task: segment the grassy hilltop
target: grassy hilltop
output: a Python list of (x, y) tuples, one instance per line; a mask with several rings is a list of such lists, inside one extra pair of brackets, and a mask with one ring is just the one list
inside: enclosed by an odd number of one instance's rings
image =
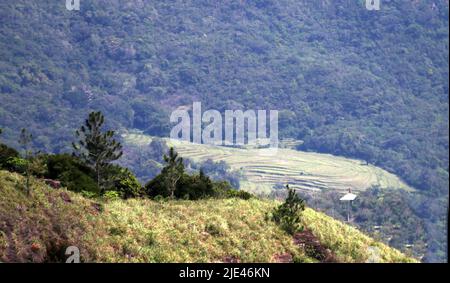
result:
[(247, 200), (235, 199), (216, 199), (193, 201), (174, 200), (170, 201), (155, 201), (147, 199), (116, 200), (88, 199), (64, 189), (53, 189), (38, 180), (33, 179), (33, 191), (30, 197), (26, 196), (20, 188), (23, 176), (0, 170), (0, 262), (34, 262), (65, 261), (64, 254), (66, 247), (74, 245), (80, 248), (82, 261), (91, 262), (313, 262), (324, 261), (320, 254), (327, 253), (337, 262), (417, 262), (398, 251), (368, 237), (352, 227), (310, 209), (304, 211), (302, 219), (305, 230), (311, 232), (297, 235), (292, 238), (266, 217), (267, 213), (279, 203), (274, 201), (254, 199)]

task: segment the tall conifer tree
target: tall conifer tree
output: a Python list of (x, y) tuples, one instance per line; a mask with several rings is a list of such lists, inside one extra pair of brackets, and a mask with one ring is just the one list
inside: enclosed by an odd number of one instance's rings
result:
[(100, 112), (92, 112), (86, 120), (84, 125), (76, 131), (76, 135), (79, 140), (75, 143), (73, 143), (74, 155), (82, 160), (89, 166), (95, 170), (96, 175), (97, 184), (102, 194), (105, 190), (105, 184), (108, 179), (107, 172), (112, 162), (119, 159), (122, 155), (122, 145), (113, 138), (115, 133), (116, 132), (110, 130), (103, 132), (102, 127), (104, 123), (104, 115)]

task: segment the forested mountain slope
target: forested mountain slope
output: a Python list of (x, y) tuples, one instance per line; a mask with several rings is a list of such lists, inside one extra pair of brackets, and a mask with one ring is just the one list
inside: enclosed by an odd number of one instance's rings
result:
[(270, 108), (282, 110), (281, 126), (284, 136), (306, 140), (302, 148), (363, 158), (397, 173), (415, 186), (427, 190), (444, 191), (448, 180), (448, 1), (382, 1), (382, 10), (375, 12), (366, 11), (361, 1), (218, 1), (81, 1), (81, 11), (74, 12), (66, 11), (64, 1), (7, 1), (1, 3), (0, 83), (1, 97), (0, 120), (10, 141), (14, 140), (14, 131), (25, 126), (35, 132), (37, 146), (58, 151), (62, 149), (60, 137), (50, 134), (56, 129), (70, 132), (89, 108), (102, 109), (114, 124), (142, 129), (152, 134), (167, 134), (169, 113), (174, 108), (200, 99), (207, 108), (226, 109)]
[[(410, 185), (429, 194), (423, 214), (435, 215), (441, 222), (447, 211), (441, 204), (448, 195), (448, 74), (448, 0), (381, 1), (381, 11), (367, 11), (363, 0), (265, 0), (243, 1), (236, 0), (162, 1), (81, 0), (81, 11), (66, 11), (64, 1), (2, 0), (0, 6), (0, 126), (4, 129), (3, 142), (15, 146), (20, 128), (26, 127), (34, 134), (36, 146), (47, 151), (65, 151), (75, 128), (92, 109), (103, 111), (114, 128), (137, 128), (153, 135), (167, 135), (170, 128), (168, 115), (176, 107), (201, 100), (205, 108), (223, 109), (252, 109), (267, 108), (280, 110), (280, 136), (304, 140), (301, 149), (323, 152), (363, 159), (398, 175)], [(441, 230), (438, 243), (444, 242)]]

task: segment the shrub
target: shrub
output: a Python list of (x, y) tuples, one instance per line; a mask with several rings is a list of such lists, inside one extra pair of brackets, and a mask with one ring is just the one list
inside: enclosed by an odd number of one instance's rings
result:
[(204, 175), (202, 171), (197, 175), (192, 176), (185, 174), (182, 176), (175, 192), (175, 197), (180, 198), (194, 200), (202, 199), (204, 198), (213, 197), (214, 195), (213, 183), (208, 176)]
[(121, 198), (120, 193), (116, 191), (107, 191), (103, 194), (103, 198), (107, 200), (116, 200)]
[(214, 189), (214, 193), (217, 198), (238, 198), (242, 199), (247, 200), (253, 197), (253, 195), (252, 194), (245, 191), (239, 190), (234, 189), (228, 181), (219, 181), (213, 183)]
[(19, 157), (19, 153), (14, 149), (7, 146), (3, 144), (0, 144), (0, 169), (5, 169), (9, 170), (8, 165), (7, 163), (9, 159), (13, 158), (17, 158)]
[(100, 190), (93, 178), (79, 170), (74, 170), (70, 171), (66, 171), (61, 174), (57, 179), (61, 181), (62, 186), (66, 187), (69, 190), (77, 192), (86, 191), (91, 192), (97, 195), (100, 195)]
[[(238, 198), (247, 200), (253, 197), (253, 195), (244, 191), (234, 189), (228, 181), (222, 181), (214, 182), (200, 170), (200, 174), (192, 175), (183, 174), (178, 183), (174, 195), (176, 199), (184, 199), (195, 200), (207, 198)], [(171, 196), (171, 192), (167, 189), (165, 181), (164, 174), (160, 174), (146, 184), (144, 189), (146, 195), (154, 199), (157, 197), (162, 198), (167, 198)]]
[(116, 191), (120, 197), (125, 199), (137, 197), (141, 196), (142, 192), (142, 188), (138, 180), (130, 170), (116, 166), (114, 166), (112, 171), (113, 175), (111, 177), (113, 181), (113, 187), (109, 189)]
[(228, 181), (214, 182), (208, 176), (204, 174), (203, 170), (200, 170), (199, 174), (193, 175), (186, 174), (184, 170), (183, 159), (171, 148), (168, 156), (165, 155), (164, 158), (167, 164), (159, 175), (145, 185), (144, 190), (146, 195), (152, 198), (159, 196), (163, 198), (171, 198), (195, 200), (214, 197), (217, 198), (226, 198), (235, 197), (245, 199), (251, 198), (251, 194), (241, 191), (234, 190)]
[[(214, 197), (215, 193), (212, 182), (209, 177), (200, 172), (200, 174), (194, 175), (183, 174), (180, 179), (177, 183), (174, 193), (174, 197), (177, 199), (185, 199), (196, 200), (209, 197)], [(168, 188), (165, 174), (162, 173), (149, 182), (145, 186), (145, 191), (146, 195), (152, 198), (159, 196), (166, 198), (172, 196), (171, 190)]]
[(25, 173), (28, 161), (22, 158), (18, 157), (12, 157), (8, 159), (6, 163), (6, 169), (10, 171), (15, 172), (22, 174)]
[(154, 178), (147, 183), (144, 188), (144, 191), (147, 196), (151, 198), (157, 198), (155, 197), (161, 198), (165, 198), (170, 196), (170, 192), (169, 191), (166, 187), (164, 183), (164, 175), (160, 174)]
[(299, 198), (294, 189), (291, 189), (287, 184), (286, 188), (288, 191), (288, 195), (284, 203), (273, 210), (272, 215), (272, 220), (278, 224), (283, 229), (289, 234), (293, 234), (303, 229), (300, 224), (301, 220), (301, 213), (305, 208), (305, 204), (303, 199)]
[(236, 190), (232, 189), (232, 190), (227, 191), (227, 198), (239, 198), (244, 200), (248, 200), (252, 198), (253, 196), (252, 194), (245, 191), (240, 190)]
[(98, 196), (98, 194), (93, 192), (82, 190), (81, 193), (82, 196), (86, 198), (94, 198)]
[(94, 177), (95, 173), (92, 169), (87, 166), (83, 164), (76, 158), (70, 155), (66, 154), (60, 154), (58, 155), (54, 155), (48, 156), (47, 165), (48, 171), (46, 177), (51, 179), (55, 179), (61, 181), (61, 184), (71, 191), (80, 192), (84, 191), (94, 193), (99, 196), (100, 191), (98, 187)]
[(35, 176), (38, 177), (44, 177), (48, 175), (48, 169), (47, 165), (48, 159), (48, 155), (40, 154), (35, 156), (30, 160), (30, 173)]
[(205, 227), (205, 232), (213, 236), (223, 236), (224, 234), (223, 228), (218, 225), (214, 223), (207, 223)]

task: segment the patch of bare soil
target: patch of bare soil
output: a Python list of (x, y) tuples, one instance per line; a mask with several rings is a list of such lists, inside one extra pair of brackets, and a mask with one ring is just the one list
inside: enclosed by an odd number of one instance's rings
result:
[(304, 231), (296, 233), (294, 236), (294, 242), (304, 250), (308, 256), (316, 259), (323, 263), (333, 263), (338, 262), (337, 258), (330, 249), (320, 243), (319, 239), (309, 230), (305, 229)]
[(227, 256), (223, 259), (223, 263), (240, 263), (240, 259), (238, 257), (234, 256)]
[(280, 263), (291, 263), (293, 262), (293, 258), (291, 254), (287, 253), (283, 253), (285, 254), (278, 254), (274, 256), (274, 258), (275, 262)]

